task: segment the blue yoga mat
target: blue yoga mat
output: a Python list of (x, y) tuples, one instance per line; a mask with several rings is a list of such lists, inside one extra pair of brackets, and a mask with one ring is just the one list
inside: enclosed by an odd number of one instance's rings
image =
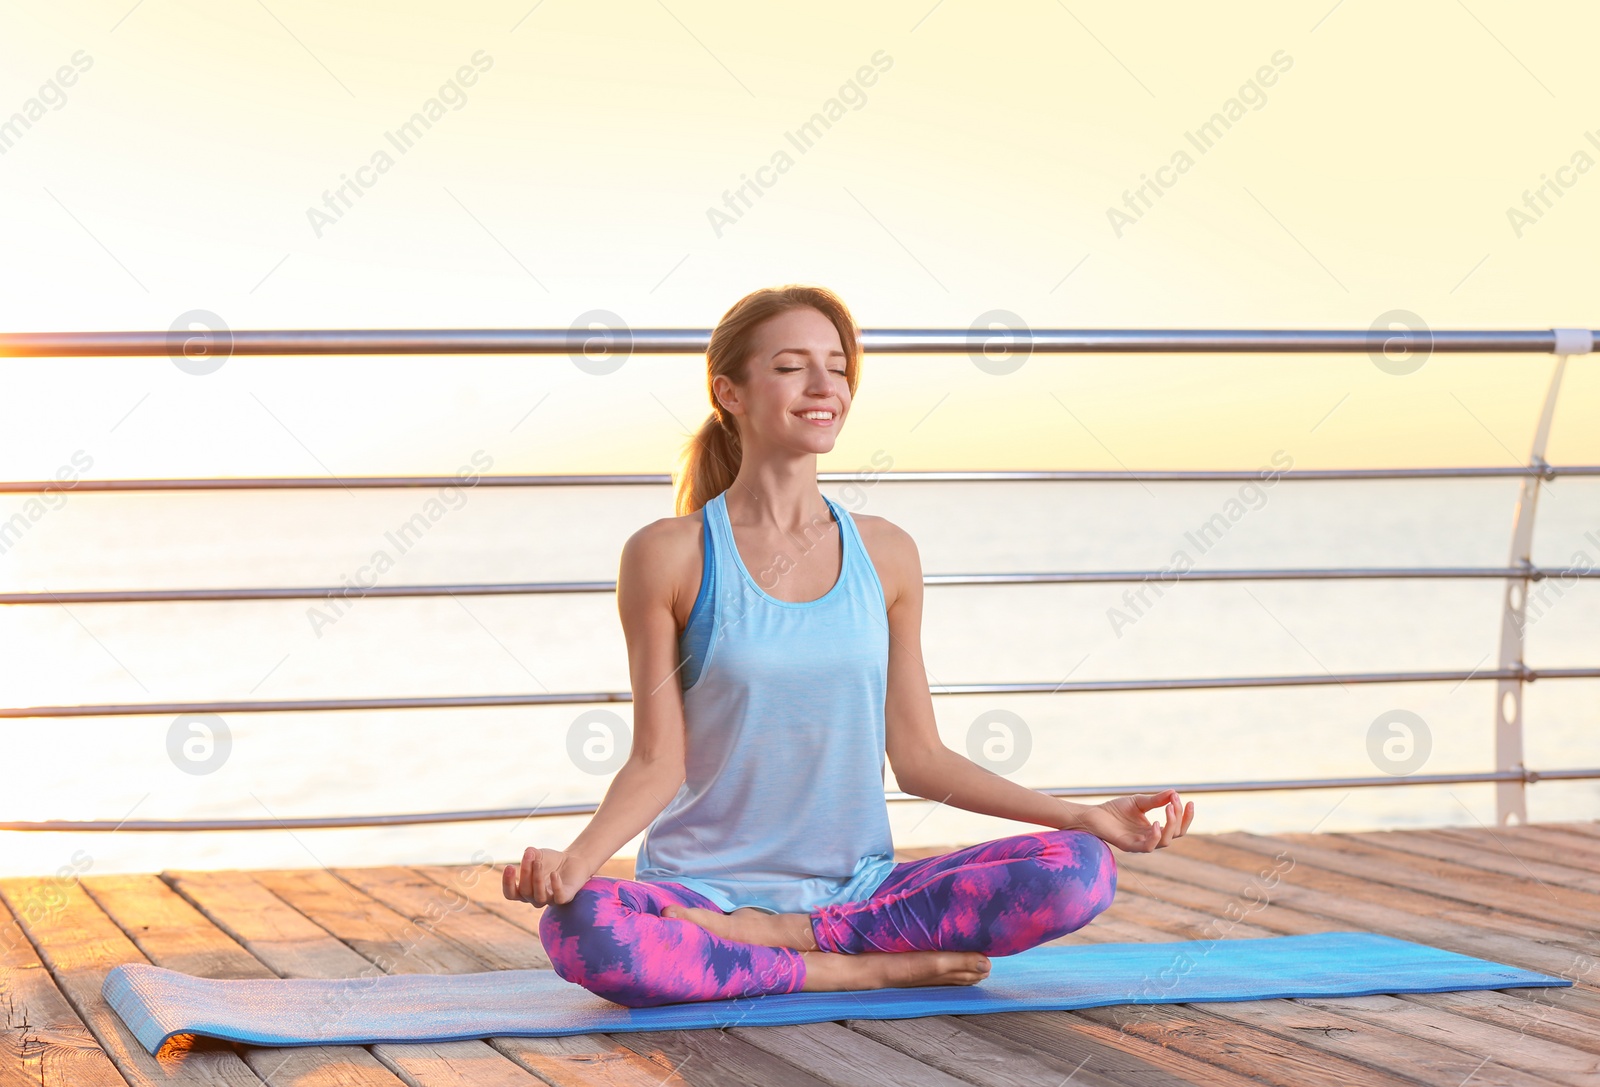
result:
[(257, 1045), (368, 1044), (808, 1023), (844, 1019), (895, 1019), (934, 1015), (1085, 1008), (1105, 1005), (1229, 1001), (1288, 997), (1341, 996), (1571, 985), (1572, 981), (1390, 937), (1359, 931), (1259, 938), (1042, 947), (991, 959), (991, 975), (976, 985), (781, 994), (630, 1009), (597, 996), (547, 970), (511, 970), (459, 975), (397, 975), (350, 979), (205, 979), (145, 964), (121, 964), (107, 973), (102, 994), (152, 1055), (173, 1035), (194, 1034)]

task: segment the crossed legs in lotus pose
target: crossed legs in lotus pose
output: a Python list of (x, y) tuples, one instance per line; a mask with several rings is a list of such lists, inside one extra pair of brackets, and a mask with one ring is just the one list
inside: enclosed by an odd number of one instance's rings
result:
[(897, 865), (866, 900), (817, 908), (806, 914), (767, 914), (753, 909), (726, 913), (684, 885), (592, 877), (568, 903), (546, 905), (540, 924), (540, 937), (558, 975), (612, 1001), (632, 1007), (778, 993), (977, 983), (989, 973), (988, 955), (1012, 955), (1079, 929), (1112, 904), (1118, 873), (1110, 845), (1085, 830), (1058, 830), (1016, 835)]

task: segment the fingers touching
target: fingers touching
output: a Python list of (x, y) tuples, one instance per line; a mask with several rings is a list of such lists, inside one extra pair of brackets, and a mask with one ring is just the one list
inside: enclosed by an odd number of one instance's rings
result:
[(550, 901), (552, 874), (538, 847), (527, 847), (519, 865), (507, 865), (503, 871), (502, 886), (503, 894), (507, 899), (527, 902), (537, 905), (545, 905)]
[(1158, 848), (1169, 844), (1175, 838), (1184, 834), (1193, 820), (1194, 806), (1192, 800), (1185, 805), (1175, 791), (1164, 810), (1165, 818), (1162, 824)]
[(1158, 823), (1151, 824), (1142, 844), (1146, 843), (1146, 851), (1151, 851), (1168, 846), (1174, 839), (1183, 835), (1191, 824), (1194, 814), (1194, 805), (1192, 801), (1184, 803), (1176, 790), (1168, 790), (1162, 793), (1143, 795), (1153, 801), (1165, 797), (1169, 798), (1163, 808), (1164, 818)]
[(1178, 795), (1173, 789), (1157, 793), (1141, 794), (1135, 794), (1134, 801), (1140, 811), (1147, 812), (1154, 809), (1164, 799), (1170, 800)]

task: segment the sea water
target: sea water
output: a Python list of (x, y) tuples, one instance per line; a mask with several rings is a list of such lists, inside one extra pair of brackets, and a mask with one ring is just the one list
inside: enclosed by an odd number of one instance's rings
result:
[[(12, 591), (248, 586), (342, 586), (333, 600), (10, 606), (0, 610), (0, 704), (17, 706), (526, 693), (627, 692), (630, 672), (612, 593), (383, 599), (360, 595), (363, 585), (614, 580), (623, 541), (672, 509), (665, 486), (73, 494), (0, 555), (0, 588)], [(1147, 584), (928, 586), (920, 647), (930, 685), (1495, 669), (1505, 583), (1496, 579), (1194, 582), (1184, 569), (1506, 565), (1519, 480), (1034, 483), (929, 483), (886, 480), (823, 488), (857, 515), (886, 517), (912, 533), (926, 574), (1116, 570), (1167, 571)], [(0, 820), (269, 818), (516, 808), (599, 801), (629, 745), (630, 704), (223, 714), (223, 732), (180, 723), (173, 714), (0, 721), (5, 761)], [(1495, 682), (1475, 681), (1187, 691), (934, 695), (930, 701), (943, 743), (1024, 787), (1151, 787), (1200, 782), (1491, 771)], [(515, 859), (526, 846), (566, 847), (588, 817), (584, 816), (368, 829), (76, 834), (0, 833), (0, 874), (362, 865)], [(1264, 833), (1495, 824), (1493, 785), (1456, 784), (1192, 794), (1195, 833), (1245, 829)], [(1600, 680), (1543, 680), (1525, 686), (1525, 763), (1534, 770), (1600, 766)], [(1532, 593), (1525, 659), (1533, 668), (1600, 664), (1600, 584), (1549, 580)], [(1565, 479), (1541, 485), (1534, 562), (1558, 571), (1600, 564), (1600, 480)], [(898, 846), (961, 845), (1031, 829), (941, 802), (891, 803)], [(1597, 817), (1600, 780), (1531, 784), (1527, 812), (1533, 822)], [(9, 517), (24, 499), (7, 495), (0, 516)]]

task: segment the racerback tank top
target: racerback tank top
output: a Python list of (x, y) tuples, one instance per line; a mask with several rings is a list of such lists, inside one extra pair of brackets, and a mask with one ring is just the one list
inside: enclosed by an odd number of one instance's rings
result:
[(895, 863), (885, 796), (885, 706), (888, 648), (886, 604), (879, 579), (849, 512), (825, 496), (844, 546), (840, 574), (832, 589), (813, 601), (787, 602), (768, 595), (745, 566), (734, 543), (722, 493), (703, 506), (703, 561), (701, 587), (679, 642), (686, 731), (686, 780), (648, 829), (636, 860), (636, 881), (679, 883), (709, 898), (726, 912), (749, 905), (772, 913), (805, 913), (818, 906), (864, 900), (887, 878)]

